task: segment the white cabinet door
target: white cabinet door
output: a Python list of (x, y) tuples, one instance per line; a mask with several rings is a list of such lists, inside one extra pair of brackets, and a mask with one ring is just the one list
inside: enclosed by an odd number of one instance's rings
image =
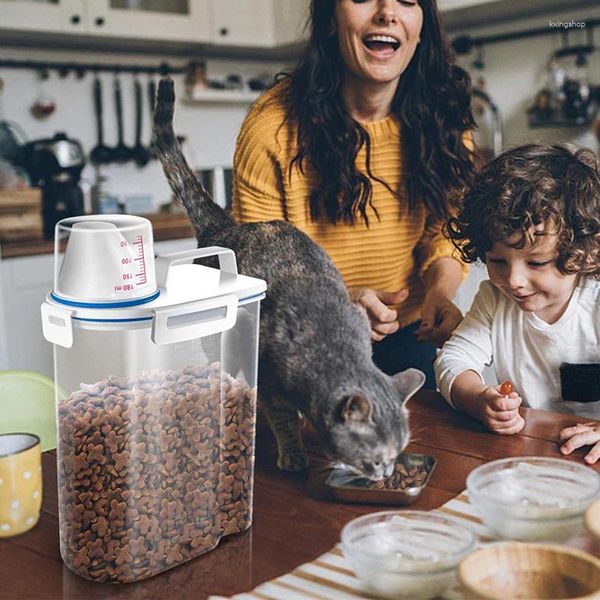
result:
[(210, 29), (208, 0), (95, 0), (88, 3), (88, 12), (89, 32), (95, 35), (111, 36), (135, 39), (152, 39), (169, 41), (208, 42), (210, 38)]
[(438, 0), (438, 7), (440, 11), (452, 10), (473, 7), (488, 4), (498, 0)]
[(48, 0), (44, 1), (26, 0), (0, 0), (0, 29), (6, 29), (22, 31), (80, 33), (87, 31), (86, 5), (83, 0)]
[(212, 42), (220, 45), (248, 47), (273, 47), (275, 43), (275, 30), (273, 0), (211, 0), (210, 5), (212, 16)]
[(273, 0), (274, 4), (275, 45), (279, 46), (297, 43), (308, 38), (308, 33), (306, 25), (310, 9), (310, 0)]
[(3, 259), (0, 262), (0, 272), (4, 306), (5, 366), (9, 369), (23, 369), (36, 371), (52, 377), (52, 346), (43, 338), (40, 308), (48, 291), (52, 289), (54, 272), (54, 254)]

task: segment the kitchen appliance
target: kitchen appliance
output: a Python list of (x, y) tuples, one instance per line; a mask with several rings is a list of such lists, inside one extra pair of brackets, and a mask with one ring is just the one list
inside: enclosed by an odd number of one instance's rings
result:
[(502, 152), (503, 144), (503, 123), (501, 114), (499, 108), (486, 91), (478, 87), (472, 88), (472, 111), (477, 127), (474, 132), (474, 140), (477, 153), (483, 166)]
[(4, 160), (14, 164), (18, 163), (20, 155), (22, 141), (26, 140), (26, 136), (20, 126), (13, 122), (4, 120), (0, 120), (0, 160)]
[[(215, 246), (154, 257), (152, 229), (148, 219), (126, 215), (96, 215), (64, 219), (56, 225), (54, 287), (41, 307), (44, 337), (54, 345), (58, 425), (59, 510), (61, 554), (69, 569), (94, 581), (127, 582), (147, 578), (213, 549), (223, 536), (246, 530), (252, 524), (252, 508), (259, 314), (260, 302), (265, 294), (266, 282), (238, 274), (233, 251)], [(218, 256), (219, 269), (189, 263), (194, 259)]]
[(31, 180), (32, 185), (42, 187), (43, 230), (45, 239), (52, 239), (55, 224), (61, 219), (84, 214), (83, 194), (79, 184), (81, 172), (85, 164), (84, 154), (80, 142), (70, 138), (63, 132), (58, 132), (51, 138), (35, 140), (27, 143), (23, 146), (22, 157), (22, 165), (26, 170)]
[(530, 127), (567, 126), (578, 126), (588, 124), (592, 122), (600, 107), (600, 85), (595, 85), (590, 81), (589, 60), (592, 54), (599, 50), (592, 44), (581, 46), (567, 46), (553, 52), (548, 63), (548, 81), (545, 87), (537, 92), (532, 105), (528, 110), (528, 119)]

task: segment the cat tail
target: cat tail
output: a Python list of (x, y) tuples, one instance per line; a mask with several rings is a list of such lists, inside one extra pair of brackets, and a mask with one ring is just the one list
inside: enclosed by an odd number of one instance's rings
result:
[(173, 121), (175, 97), (173, 80), (169, 77), (163, 77), (159, 82), (153, 120), (154, 146), (170, 186), (176, 199), (183, 205), (194, 228), (199, 242), (206, 238), (227, 228), (235, 223), (232, 217), (216, 204), (213, 201), (210, 195), (187, 163), (173, 129)]

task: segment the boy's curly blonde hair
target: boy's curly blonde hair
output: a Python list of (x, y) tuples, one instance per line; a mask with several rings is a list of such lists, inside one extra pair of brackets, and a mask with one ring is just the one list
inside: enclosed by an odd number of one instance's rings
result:
[(522, 249), (528, 242), (533, 242), (532, 233), (534, 227), (542, 225), (545, 233), (558, 234), (558, 246), (557, 269), (564, 274), (580, 274), (600, 278), (600, 162), (590, 150), (573, 151), (562, 145), (547, 146), (532, 144), (518, 147), (505, 152), (480, 171), (464, 196), (458, 215), (449, 219), (444, 230), (465, 262), (485, 261), (486, 252), (497, 242), (506, 244), (507, 239), (519, 233), (517, 240), (509, 245)]

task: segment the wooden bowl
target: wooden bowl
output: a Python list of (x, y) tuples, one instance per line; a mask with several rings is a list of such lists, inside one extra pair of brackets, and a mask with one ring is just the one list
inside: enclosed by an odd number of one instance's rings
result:
[(588, 530), (593, 534), (596, 539), (600, 540), (600, 500), (595, 500), (587, 509), (585, 513), (585, 524)]
[(472, 553), (461, 562), (458, 569), (458, 578), (467, 591), (482, 599), (576, 599), (580, 600), (598, 598), (600, 589), (600, 560), (582, 551), (554, 545), (510, 542), (489, 545)]

